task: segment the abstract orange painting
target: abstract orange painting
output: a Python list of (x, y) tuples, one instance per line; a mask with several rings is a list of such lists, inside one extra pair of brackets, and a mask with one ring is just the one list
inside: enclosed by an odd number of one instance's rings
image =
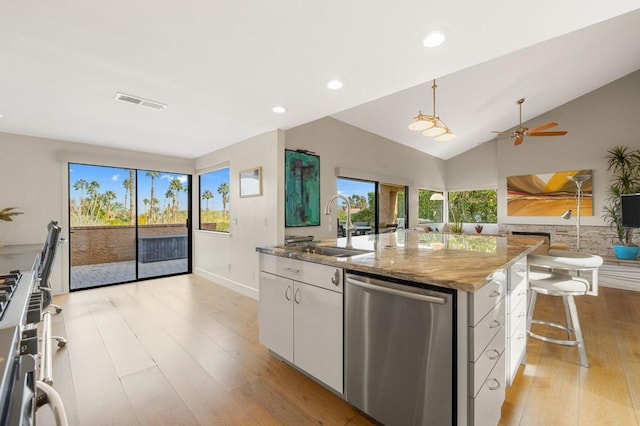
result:
[[(507, 177), (507, 216), (559, 216), (570, 209), (577, 214), (577, 185), (567, 177), (578, 175), (592, 175), (592, 170), (575, 170), (559, 172)], [(582, 195), (580, 212), (581, 216), (593, 216), (592, 201), (592, 179), (587, 179), (582, 186)]]

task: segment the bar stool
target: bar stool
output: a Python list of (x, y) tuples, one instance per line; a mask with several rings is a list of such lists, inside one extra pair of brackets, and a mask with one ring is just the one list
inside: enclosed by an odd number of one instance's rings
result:
[[(549, 255), (528, 255), (529, 273), (529, 292), (530, 296), (528, 309), (527, 330), (529, 336), (547, 342), (569, 346), (577, 346), (581, 365), (588, 368), (588, 363), (585, 346), (576, 306), (574, 296), (591, 295), (597, 295), (597, 278), (598, 268), (604, 263), (600, 256), (591, 255), (563, 250), (549, 250)], [(566, 326), (557, 323), (532, 319), (537, 294), (542, 294), (562, 297), (565, 310)], [(531, 324), (541, 324), (561, 329), (567, 332), (567, 340), (557, 339), (539, 335), (531, 331)], [(586, 279), (579, 277), (580, 271), (588, 271), (592, 274), (591, 283)]]

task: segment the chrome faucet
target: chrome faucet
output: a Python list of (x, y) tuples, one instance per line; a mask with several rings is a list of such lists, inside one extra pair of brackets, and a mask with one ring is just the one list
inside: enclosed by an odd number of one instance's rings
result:
[(351, 206), (348, 198), (341, 194), (336, 194), (330, 198), (326, 205), (324, 212), (326, 216), (331, 214), (331, 208), (332, 202), (338, 198), (342, 199), (346, 203), (347, 207), (347, 220), (345, 230), (346, 235), (347, 239), (346, 248), (352, 248), (351, 237), (352, 232), (357, 228), (351, 223)]

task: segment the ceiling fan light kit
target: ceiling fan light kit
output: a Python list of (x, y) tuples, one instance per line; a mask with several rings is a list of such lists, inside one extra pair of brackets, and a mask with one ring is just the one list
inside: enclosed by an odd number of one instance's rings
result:
[[(555, 122), (550, 122), (536, 127), (532, 129), (527, 128), (522, 126), (522, 105), (525, 99), (521, 98), (516, 102), (519, 106), (519, 124), (517, 129), (513, 132), (491, 131), (499, 135), (495, 140), (499, 140), (509, 138), (513, 138), (515, 147), (523, 143), (525, 136), (562, 136), (568, 133), (565, 131), (550, 131), (548, 132), (542, 131), (559, 125)], [(506, 135), (504, 136), (499, 136), (500, 135)]]
[(433, 97), (433, 115), (426, 115), (419, 111), (418, 115), (414, 117), (414, 121), (408, 126), (409, 129), (415, 131), (422, 131), (424, 136), (432, 137), (436, 137), (436, 141), (442, 142), (451, 140), (456, 138), (458, 136), (451, 131), (448, 127), (436, 114), (436, 88), (437, 88), (435, 79), (434, 78), (432, 87)]

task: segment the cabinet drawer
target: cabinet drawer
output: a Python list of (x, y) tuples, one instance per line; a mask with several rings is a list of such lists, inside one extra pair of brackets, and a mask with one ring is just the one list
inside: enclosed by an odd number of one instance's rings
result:
[(524, 283), (525, 288), (528, 277), (526, 256), (521, 259), (509, 268), (509, 289), (512, 290), (516, 287)]
[(486, 316), (491, 309), (504, 298), (506, 292), (507, 280), (507, 275), (506, 270), (501, 270), (493, 273), (492, 276), (491, 281), (478, 291), (472, 294), (472, 302), (469, 306), (470, 312), (470, 318), (473, 325), (475, 325)]
[(508, 372), (509, 384), (511, 384), (515, 378), (515, 374), (521, 361), (526, 349), (527, 336), (526, 331), (526, 318), (523, 318), (512, 331), (513, 331), (508, 340), (508, 365), (509, 370)]
[(512, 309), (508, 314), (508, 327), (509, 329), (507, 335), (509, 336), (513, 335), (514, 331), (520, 321), (525, 321), (526, 324), (526, 314), (527, 314), (526, 310), (527, 306), (526, 301), (527, 300), (521, 299), (519, 304)]
[(343, 293), (343, 269), (320, 264), (270, 255), (261, 255), (261, 270), (270, 273), (313, 285), (330, 290)]
[(480, 355), (485, 349), (489, 343), (501, 330), (504, 326), (506, 317), (505, 316), (505, 304), (503, 298), (477, 325), (470, 330), (470, 340), (471, 360), (476, 361)]
[(482, 386), (476, 397), (471, 400), (470, 414), (473, 421), (473, 426), (497, 425), (501, 417), (501, 408), (503, 404), (505, 396), (505, 358), (503, 355), (498, 361)]
[(490, 372), (499, 360), (501, 356), (504, 356), (505, 344), (505, 327), (502, 327), (501, 329), (491, 341), (475, 362), (470, 363), (470, 378), (474, 381), (470, 385), (470, 389), (473, 389), (473, 396), (476, 396), (485, 380), (488, 376)]
[(509, 302), (508, 313), (514, 312), (516, 308), (526, 310), (526, 306), (527, 286), (525, 281), (523, 281), (509, 291)]

